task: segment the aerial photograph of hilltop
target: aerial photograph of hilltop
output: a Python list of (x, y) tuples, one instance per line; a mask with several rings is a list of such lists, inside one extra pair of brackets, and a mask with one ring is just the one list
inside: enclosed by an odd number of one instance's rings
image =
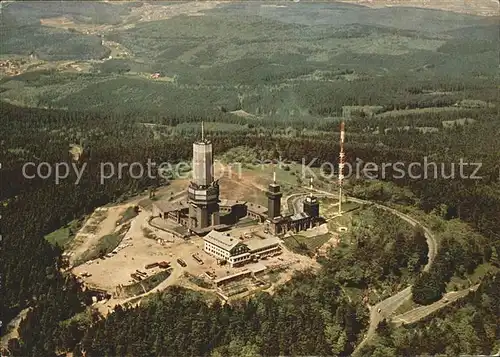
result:
[(500, 355), (500, 95), (499, 88), (500, 4), (498, 0), (191, 1), (0, 1), (0, 356), (25, 357), (126, 357), (409, 356)]

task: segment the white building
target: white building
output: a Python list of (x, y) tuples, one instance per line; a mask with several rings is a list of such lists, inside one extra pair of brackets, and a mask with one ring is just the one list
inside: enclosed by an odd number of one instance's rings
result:
[(281, 249), (279, 245), (280, 241), (277, 237), (259, 238), (254, 238), (247, 241), (243, 241), (230, 235), (229, 233), (224, 233), (213, 230), (204, 237), (204, 251), (209, 254), (222, 261), (226, 261), (232, 266), (244, 264), (250, 261), (254, 258), (260, 258), (278, 253)]

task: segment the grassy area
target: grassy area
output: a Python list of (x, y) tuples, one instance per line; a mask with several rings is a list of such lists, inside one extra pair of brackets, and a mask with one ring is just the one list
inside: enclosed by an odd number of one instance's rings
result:
[(120, 224), (127, 222), (132, 219), (138, 215), (138, 212), (135, 206), (129, 206), (121, 216), (117, 223)]
[(139, 282), (129, 285), (123, 286), (123, 291), (128, 297), (139, 295), (149, 291), (153, 289), (158, 286), (158, 285), (169, 277), (171, 273), (170, 269), (164, 270), (157, 273), (146, 278)]
[(45, 236), (46, 240), (53, 245), (58, 245), (59, 247), (63, 247), (70, 241), (72, 237), (70, 235), (70, 228), (66, 226), (65, 226)]
[(420, 306), (422, 306), (417, 304), (411, 299), (410, 299), (408, 300), (407, 300), (400, 306), (396, 309), (395, 314), (396, 315), (398, 315), (404, 313)]
[(188, 279), (191, 283), (195, 284), (195, 285), (205, 289), (210, 289), (213, 287), (211, 283), (202, 278), (197, 277), (192, 275), (188, 273), (184, 273), (184, 274)]
[(362, 206), (360, 204), (352, 202), (345, 202), (343, 203), (342, 204), (342, 211), (345, 212), (350, 212), (358, 209)]
[(328, 221), (327, 226), (329, 230), (330, 231), (334, 232), (341, 233), (341, 237), (342, 239), (342, 234), (343, 233), (339, 232), (339, 228), (343, 227), (347, 227), (349, 229), (352, 223), (352, 213), (348, 213), (341, 216), (337, 216)]
[(476, 268), (472, 274), (467, 274), (463, 277), (454, 276), (447, 285), (446, 289), (448, 292), (453, 291), (460, 290), (476, 284), (480, 282), (485, 275), (489, 272), (493, 272), (498, 270), (498, 268), (489, 263), (483, 263)]
[(105, 255), (112, 252), (121, 242), (125, 234), (128, 229), (128, 225), (124, 225), (119, 231), (101, 237), (95, 246), (90, 249), (86, 251), (76, 260), (74, 264), (76, 266), (81, 264), (87, 261), (96, 259)]
[[(259, 175), (263, 177), (269, 177), (269, 181), (271, 181), (273, 177), (273, 172), (276, 172), (276, 180), (280, 185), (284, 185), (297, 186), (299, 182), (302, 183), (301, 176), (302, 176), (301, 167), (299, 164), (292, 164), (276, 165), (267, 164), (263, 165), (256, 165), (253, 171), (259, 170)], [(270, 157), (264, 159), (275, 159)]]
[(314, 254), (315, 250), (321, 246), (329, 240), (333, 236), (329, 233), (324, 234), (312, 237), (307, 237), (300, 235), (295, 235), (288, 237), (284, 239), (285, 245), (288, 249), (294, 252), (307, 255)]
[(50, 244), (60, 246), (58, 247), (64, 248), (71, 242), (82, 223), (82, 220), (73, 220), (73, 221), (57, 230), (45, 236), (45, 238)]

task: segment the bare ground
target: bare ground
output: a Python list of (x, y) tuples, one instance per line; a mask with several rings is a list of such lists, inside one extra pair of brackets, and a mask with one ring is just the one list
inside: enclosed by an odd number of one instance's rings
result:
[[(231, 268), (227, 266), (217, 266), (215, 258), (203, 252), (203, 239), (198, 236), (187, 241), (175, 237), (169, 233), (156, 229), (148, 225), (148, 220), (151, 212), (144, 210), (131, 222), (131, 226), (123, 241), (133, 245), (123, 249), (110, 258), (96, 260), (89, 264), (84, 264), (73, 269), (74, 274), (81, 275), (84, 271), (92, 275), (85, 279), (86, 284), (100, 288), (113, 293), (118, 285), (128, 285), (134, 282), (130, 275), (138, 269), (151, 275), (159, 271), (159, 268), (145, 269), (145, 265), (153, 262), (164, 261), (169, 261), (174, 268), (187, 271), (193, 276), (202, 277), (207, 270), (214, 273), (217, 277), (221, 277), (245, 270), (245, 266), (237, 268)], [(290, 270), (300, 270), (315, 267), (316, 263), (309, 258), (286, 251), (278, 258), (270, 258), (264, 261), (265, 265), (273, 266), (285, 264), (290, 264)], [(235, 229), (232, 234), (237, 235), (257, 230), (262, 235), (263, 226)], [(145, 238), (143, 230), (146, 226), (158, 238), (162, 239), (165, 243), (160, 245), (155, 239)], [(176, 261), (178, 257), (182, 259), (187, 263), (187, 268), (181, 268)], [(193, 257), (194, 252), (204, 261), (203, 265), (198, 264)], [(167, 279), (173, 283), (172, 276)]]
[(71, 253), (70, 264), (74, 264), (80, 256), (90, 249), (92, 246), (96, 245), (99, 239), (104, 236), (113, 233), (117, 227), (116, 223), (120, 218), (122, 213), (127, 209), (128, 205), (120, 205), (122, 206), (108, 207), (103, 207), (96, 209), (92, 215), (76, 235), (73, 241), (72, 246), (67, 252)]
[[(171, 285), (191, 286), (184, 276), (184, 271), (195, 277), (206, 279), (205, 272), (209, 271), (219, 278), (245, 270), (245, 266), (237, 268), (217, 265), (216, 260), (203, 251), (203, 239), (198, 237), (186, 241), (149, 225), (148, 221), (151, 216), (150, 205), (146, 208), (142, 203), (149, 200), (146, 193), (129, 199), (125, 204), (104, 208), (108, 216), (100, 222), (95, 234), (80, 240), (80, 245), (72, 249), (76, 253), (80, 254), (96, 243), (99, 237), (114, 231), (116, 222), (128, 206), (140, 203), (143, 209), (131, 222), (130, 229), (123, 238), (123, 242), (132, 244), (108, 258), (101, 259), (73, 268), (73, 273), (80, 276), (84, 271), (92, 275), (83, 279), (87, 285), (103, 289), (114, 295), (117, 285), (128, 285), (135, 282), (129, 275), (137, 270), (145, 272), (150, 276), (158, 272), (160, 268), (145, 269), (145, 265), (154, 262), (169, 261), (173, 269), (172, 274), (154, 289), (136, 297), (123, 299), (116, 296), (106, 302), (100, 302), (95, 305), (101, 313), (106, 314), (118, 304), (123, 304), (162, 290)], [(221, 177), (221, 198), (241, 199), (251, 202), (259, 198), (265, 197), (262, 191), (267, 180), (261, 177), (260, 172), (244, 172), (243, 176), (234, 175), (230, 177), (225, 167), (216, 168), (216, 177)], [(291, 279), (295, 272), (309, 269), (316, 270), (320, 265), (314, 260), (302, 255), (296, 254), (283, 247), (283, 253), (279, 256), (260, 261), (271, 270), (282, 267), (277, 280), (267, 291), (273, 294), (276, 286), (282, 284)], [(189, 179), (172, 181), (168, 186), (160, 188), (156, 193), (158, 197), (174, 197), (174, 201), (185, 197), (178, 194), (185, 192)], [(250, 227), (235, 228), (231, 233), (237, 237), (256, 231), (262, 236), (264, 228), (262, 224)], [(188, 264), (184, 269), (176, 262), (177, 258), (181, 258)], [(205, 264), (200, 265), (193, 257), (196, 252)], [(91, 218), (82, 228), (95, 224), (95, 218)], [(324, 228), (315, 233), (320, 234)], [(198, 288), (201, 292), (207, 289)], [(161, 245), (157, 239), (161, 239)]]

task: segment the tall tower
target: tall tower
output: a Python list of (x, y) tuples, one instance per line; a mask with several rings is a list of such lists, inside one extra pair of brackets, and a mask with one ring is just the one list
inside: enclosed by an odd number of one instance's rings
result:
[(311, 192), (309, 196), (307, 196), (303, 202), (303, 211), (309, 215), (311, 217), (319, 217), (319, 203), (318, 199), (314, 196), (313, 197), (312, 188), (312, 182), (313, 180), (311, 176), (310, 181), (310, 186)]
[(339, 165), (339, 176), (338, 180), (339, 188), (339, 212), (338, 210), (339, 215), (342, 214), (342, 191), (344, 179), (344, 171), (343, 171), (345, 163), (344, 143), (345, 137), (345, 125), (343, 121), (341, 122), (340, 131), (340, 144)]
[(201, 140), (193, 143), (192, 180), (188, 188), (188, 198), (190, 206), (189, 213), (189, 227), (195, 230), (199, 230), (211, 226), (220, 224), (219, 215), (219, 189), (218, 182), (213, 179), (213, 154), (211, 142), (205, 139), (204, 134), (204, 127), (202, 122), (202, 129)]
[(281, 216), (281, 199), (282, 195), (279, 184), (276, 183), (276, 174), (277, 173), (273, 172), (273, 181), (268, 187), (268, 191), (265, 193), (268, 198), (268, 219), (272, 219)]

